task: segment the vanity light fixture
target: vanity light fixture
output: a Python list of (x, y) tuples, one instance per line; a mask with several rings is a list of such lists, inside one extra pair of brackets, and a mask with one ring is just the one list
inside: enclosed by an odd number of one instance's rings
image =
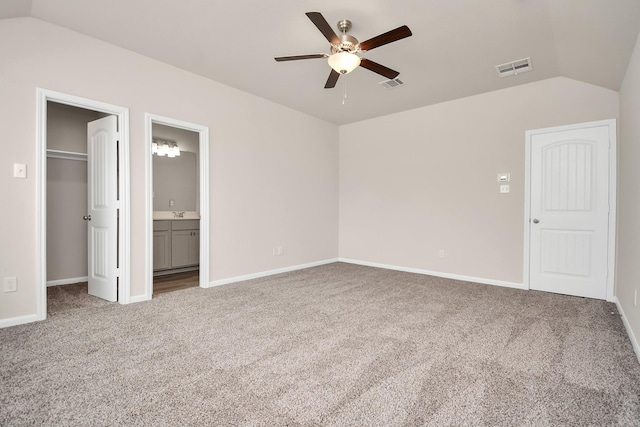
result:
[(180, 156), (180, 150), (175, 141), (161, 139), (159, 138), (153, 138), (152, 147), (152, 154), (160, 156), (175, 157)]

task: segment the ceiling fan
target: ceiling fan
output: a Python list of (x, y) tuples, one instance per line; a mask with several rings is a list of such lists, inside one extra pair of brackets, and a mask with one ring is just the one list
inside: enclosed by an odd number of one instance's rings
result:
[(329, 42), (332, 54), (313, 54), (278, 57), (274, 58), (277, 62), (307, 59), (328, 58), (328, 62), (332, 69), (324, 88), (334, 88), (340, 75), (349, 73), (360, 66), (390, 79), (396, 78), (400, 73), (368, 59), (360, 57), (358, 53), (371, 50), (389, 43), (411, 36), (413, 32), (405, 25), (397, 28), (362, 42), (347, 33), (351, 28), (352, 24), (350, 20), (341, 20), (336, 24), (340, 32), (340, 37), (335, 33), (321, 13), (317, 12), (306, 12), (307, 16), (321, 32)]

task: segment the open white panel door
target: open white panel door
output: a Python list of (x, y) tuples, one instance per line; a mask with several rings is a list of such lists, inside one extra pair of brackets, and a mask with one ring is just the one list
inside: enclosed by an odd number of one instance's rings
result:
[(117, 281), (117, 142), (117, 117), (109, 116), (104, 118), (88, 123), (88, 214), (86, 218), (88, 225), (88, 293), (112, 302), (118, 300)]
[(609, 126), (600, 126), (531, 135), (531, 144), (530, 281), (531, 289), (606, 300), (608, 267), (609, 181), (610, 147)]

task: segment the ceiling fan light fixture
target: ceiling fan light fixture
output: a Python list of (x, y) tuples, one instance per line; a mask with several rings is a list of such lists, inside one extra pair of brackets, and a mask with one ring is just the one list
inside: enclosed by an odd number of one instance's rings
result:
[(332, 55), (328, 57), (328, 63), (332, 69), (341, 74), (348, 74), (360, 65), (361, 59), (355, 54), (348, 52), (339, 52)]

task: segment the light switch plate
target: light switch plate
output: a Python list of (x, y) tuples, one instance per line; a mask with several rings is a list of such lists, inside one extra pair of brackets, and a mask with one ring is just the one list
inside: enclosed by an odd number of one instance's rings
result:
[(14, 164), (14, 178), (26, 178), (26, 164), (16, 164), (18, 163)]
[(510, 173), (499, 173), (497, 177), (497, 180), (499, 183), (510, 182)]

